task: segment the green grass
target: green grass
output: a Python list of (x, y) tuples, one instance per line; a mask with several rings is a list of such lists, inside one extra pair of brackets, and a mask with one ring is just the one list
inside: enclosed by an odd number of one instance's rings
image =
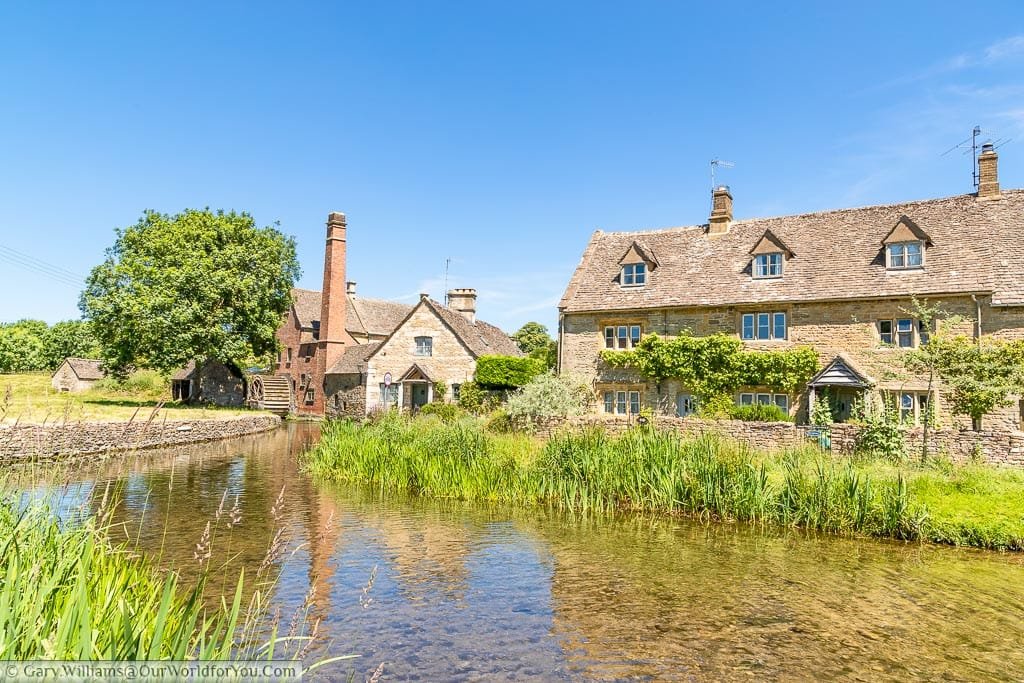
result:
[(211, 406), (190, 406), (171, 401), (169, 383), (150, 371), (139, 371), (122, 385), (105, 380), (85, 392), (61, 393), (51, 387), (49, 373), (0, 374), (0, 423), (39, 423), (97, 421), (112, 421), (145, 420), (159, 403), (164, 404), (159, 413), (159, 419), (219, 419), (253, 414), (252, 410)]
[(673, 434), (637, 429), (616, 438), (598, 430), (562, 433), (544, 442), (522, 434), (490, 434), (472, 419), (451, 423), (391, 416), (372, 424), (336, 422), (325, 425), (319, 445), (306, 456), (305, 467), (322, 479), (374, 484), (381, 491), (406, 491), (434, 497), (495, 501), (527, 505), (552, 505), (571, 510), (630, 510), (688, 514), (701, 517), (796, 526), (836, 533), (931, 541), (989, 548), (1024, 550), (1024, 474), (982, 466), (931, 468), (896, 466), (886, 462), (840, 459), (811, 448), (761, 454), (734, 442), (712, 436), (684, 439)]
[(263, 599), (258, 589), (247, 605), (242, 602), (243, 577), (231, 594), (214, 601), (217, 606), (209, 609), (209, 596), (205, 595), (205, 578), (190, 587), (182, 585), (174, 572), (162, 575), (145, 560), (130, 553), (127, 546), (112, 546), (106, 531), (92, 519), (71, 528), (63, 527), (49, 511), (36, 503), (21, 509), (12, 498), (0, 502), (0, 645), (0, 660), (52, 659), (61, 660), (211, 659), (215, 660), (271, 658), (284, 641), (271, 627), (269, 637), (256, 638), (266, 630), (267, 622)]

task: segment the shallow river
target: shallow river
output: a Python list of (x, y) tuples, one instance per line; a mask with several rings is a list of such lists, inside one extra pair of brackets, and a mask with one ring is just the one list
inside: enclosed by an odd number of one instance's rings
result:
[(360, 488), (320, 485), (299, 472), (298, 455), (317, 436), (315, 425), (293, 425), (274, 433), (167, 452), (156, 451), (64, 473), (36, 472), (39, 493), (56, 492), (63, 509), (98, 508), (107, 481), (121, 484), (112, 518), (140, 551), (190, 577), (197, 572), (194, 553), (207, 522), (212, 522), (212, 563), (229, 583), (244, 566), (248, 577), (263, 563), (277, 529), (282, 529), (281, 553), (268, 574), (277, 578), (272, 604), (289, 616), (303, 603), (315, 582), (310, 616), (321, 619), (321, 644), (311, 658), (353, 653), (361, 657), (324, 671), (321, 678), (334, 679), (354, 670), (359, 682), (384, 662), (384, 680), (1024, 680), (1024, 558), (1016, 555), (830, 537), (655, 517), (588, 518), (551, 512), (379, 496)]

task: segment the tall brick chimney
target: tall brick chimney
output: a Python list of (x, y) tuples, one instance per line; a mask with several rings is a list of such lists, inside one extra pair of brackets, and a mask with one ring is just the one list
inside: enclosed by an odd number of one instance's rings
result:
[(471, 323), (475, 323), (477, 291), (472, 288), (459, 288), (448, 291), (448, 307), (464, 316)]
[(346, 335), (346, 234), (347, 221), (344, 213), (333, 212), (328, 215), (320, 325), (319, 346), (324, 370), (331, 369), (344, 352)]
[(989, 142), (982, 145), (982, 151), (978, 157), (979, 181), (977, 196), (981, 198), (997, 198), (1001, 196), (998, 179), (998, 156), (994, 149), (993, 144)]
[(719, 235), (728, 233), (733, 216), (733, 201), (729, 186), (719, 186), (714, 188), (713, 193), (713, 201), (711, 214), (709, 220), (709, 235)]

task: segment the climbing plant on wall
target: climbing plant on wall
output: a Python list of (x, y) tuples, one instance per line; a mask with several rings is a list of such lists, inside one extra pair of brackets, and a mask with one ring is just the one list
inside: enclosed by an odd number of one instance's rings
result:
[(808, 382), (819, 369), (817, 353), (809, 347), (770, 351), (747, 351), (739, 339), (723, 334), (700, 337), (685, 334), (672, 338), (663, 338), (653, 333), (643, 338), (633, 350), (625, 351), (604, 350), (601, 354), (602, 360), (612, 367), (633, 369), (643, 376), (659, 382), (668, 379), (677, 379), (706, 402), (721, 403), (723, 397), (744, 386), (765, 386), (777, 391), (791, 393)]

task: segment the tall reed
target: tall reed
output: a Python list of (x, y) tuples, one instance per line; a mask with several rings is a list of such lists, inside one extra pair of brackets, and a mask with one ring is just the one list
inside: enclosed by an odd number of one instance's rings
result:
[(551, 505), (574, 511), (634, 510), (683, 513), (721, 519), (790, 525), (838, 533), (857, 533), (906, 539), (926, 537), (927, 511), (911, 499), (905, 479), (873, 473), (850, 461), (837, 461), (813, 448), (792, 449), (779, 455), (759, 454), (744, 446), (710, 434), (689, 438), (650, 429), (633, 429), (618, 437), (595, 429), (557, 434), (544, 443), (525, 435), (490, 435), (475, 421), (449, 423), (391, 415), (369, 425), (338, 421), (325, 426), (319, 445), (306, 457), (306, 468), (321, 478), (372, 484), (382, 491), (406, 491), (436, 497)]

